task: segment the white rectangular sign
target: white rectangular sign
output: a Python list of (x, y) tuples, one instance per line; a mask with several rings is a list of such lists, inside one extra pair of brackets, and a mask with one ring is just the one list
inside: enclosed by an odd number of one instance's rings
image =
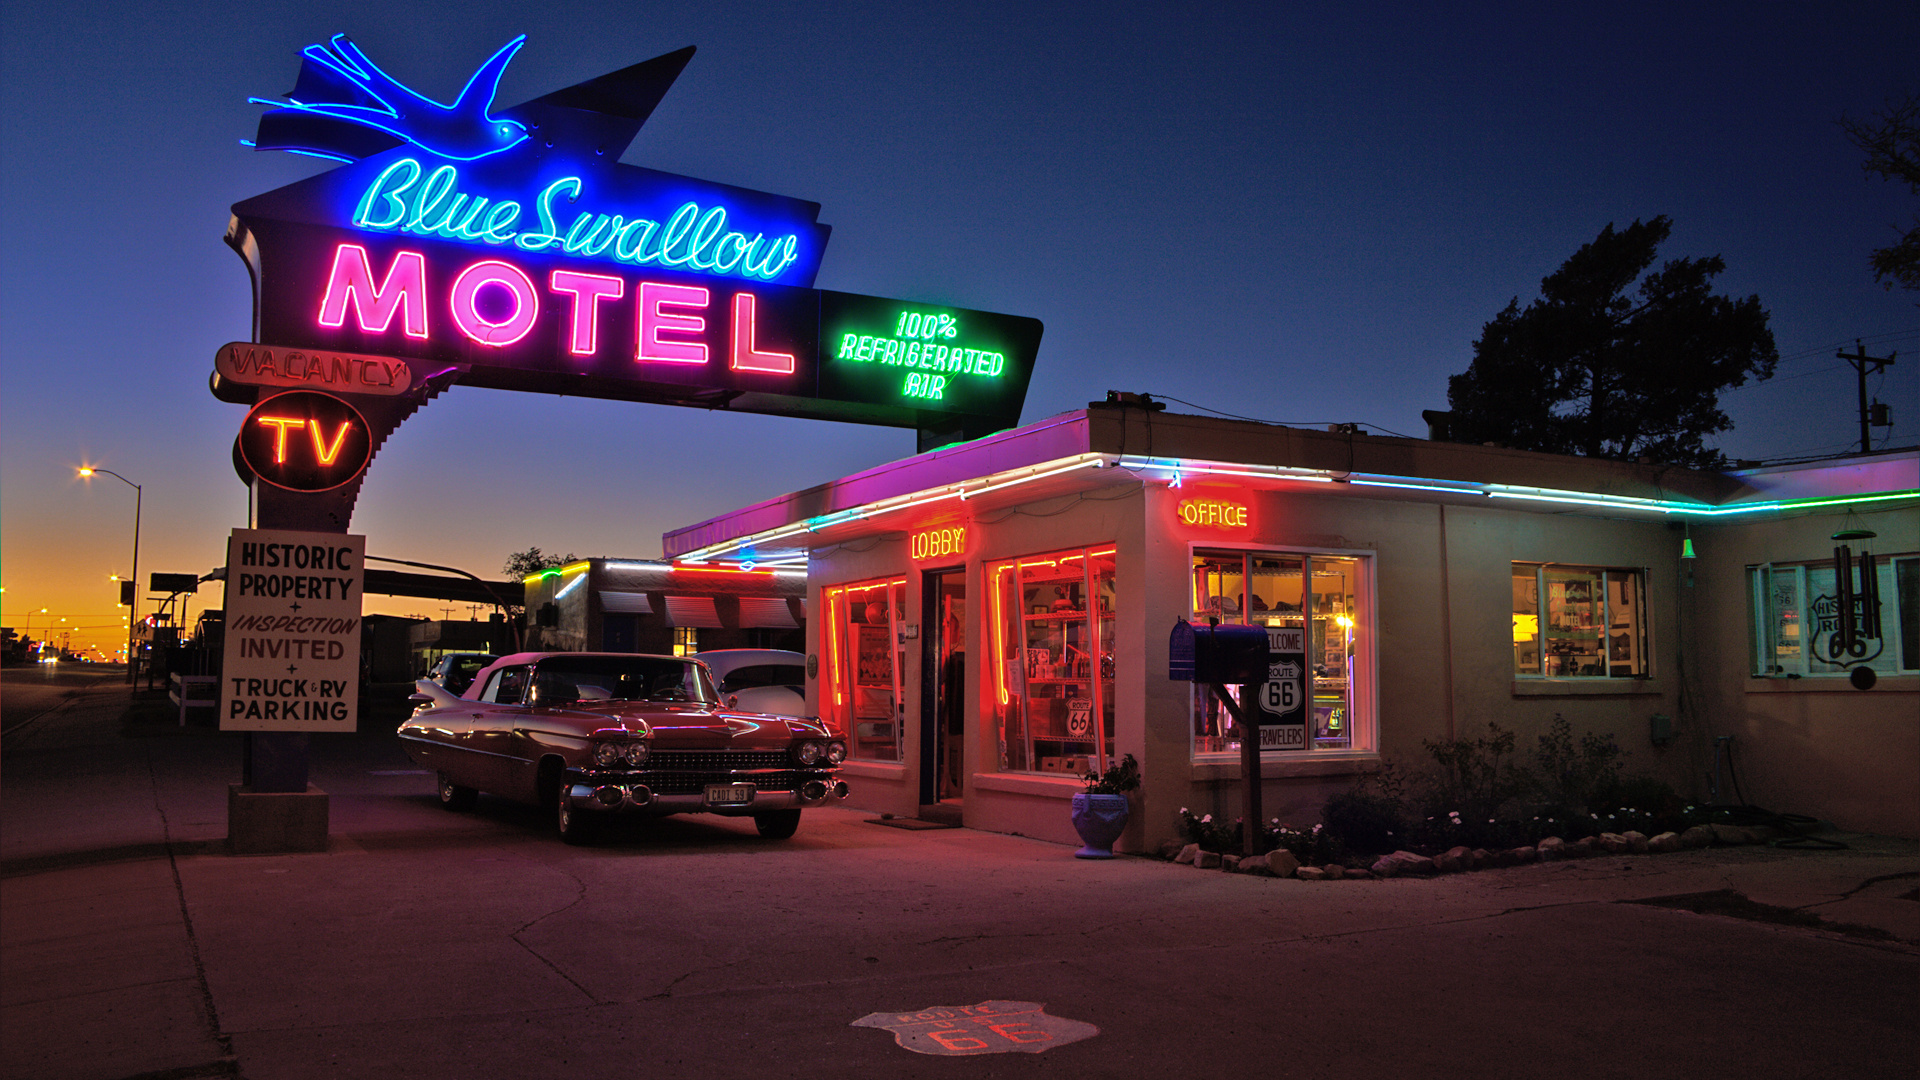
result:
[(225, 632), (219, 706), (222, 730), (269, 731), (354, 731), (357, 722), (365, 537), (296, 531), (234, 529), (230, 538), (225, 599)]

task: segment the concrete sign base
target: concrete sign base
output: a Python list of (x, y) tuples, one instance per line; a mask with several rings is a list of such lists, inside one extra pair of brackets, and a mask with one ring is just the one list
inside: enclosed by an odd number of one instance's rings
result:
[(329, 794), (309, 784), (305, 792), (256, 792), (241, 784), (229, 784), (228, 840), (230, 853), (237, 855), (324, 852), (328, 846)]

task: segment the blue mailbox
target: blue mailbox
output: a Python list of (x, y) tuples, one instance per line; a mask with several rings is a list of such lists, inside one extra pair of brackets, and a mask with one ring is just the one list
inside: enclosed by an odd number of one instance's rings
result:
[(1174, 680), (1232, 684), (1263, 683), (1267, 681), (1269, 669), (1269, 639), (1265, 627), (1239, 625), (1197, 626), (1183, 620), (1176, 622), (1169, 639), (1169, 678)]

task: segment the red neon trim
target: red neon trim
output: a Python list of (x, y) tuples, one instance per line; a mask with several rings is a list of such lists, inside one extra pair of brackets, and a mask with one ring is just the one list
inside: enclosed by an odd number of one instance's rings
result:
[(716, 568), (674, 564), (671, 569), (676, 572), (695, 572), (758, 576), (774, 576), (774, 570), (750, 570), (734, 568)]
[(730, 369), (792, 375), (796, 369), (796, 359), (791, 353), (762, 352), (757, 349), (756, 297), (752, 293), (742, 292), (734, 296)]
[(570, 294), (574, 299), (568, 339), (571, 354), (585, 356), (597, 353), (597, 339), (599, 304), (601, 300), (619, 300), (624, 294), (624, 282), (620, 277), (567, 270), (553, 270), (549, 278), (552, 291)]
[(352, 305), (360, 329), (366, 333), (386, 333), (397, 308), (405, 310), (403, 329), (406, 336), (421, 339), (429, 338), (424, 257), (420, 252), (400, 251), (395, 254), (393, 263), (379, 286), (373, 285), (369, 254), (362, 245), (343, 243), (337, 246), (317, 321), (323, 326), (336, 329), (344, 326), (347, 306)]
[(834, 702), (836, 710), (836, 719), (844, 719), (838, 712), (843, 703), (839, 656), (840, 637), (842, 630), (837, 617), (837, 603), (843, 590), (828, 590), (828, 620), (827, 624), (830, 672), (834, 693)]
[(991, 595), (994, 610), (993, 621), (995, 646), (993, 651), (996, 680), (999, 702), (1003, 706), (1009, 704), (1009, 696), (1006, 687), (1006, 665), (1008, 661), (1005, 650), (1005, 628), (1003, 618), (1003, 603), (1000, 578), (1010, 567), (1004, 564), (995, 568), (994, 579)]
[(664, 307), (704, 309), (709, 305), (710, 294), (707, 288), (650, 282), (640, 282), (636, 361), (705, 364), (708, 358), (707, 346), (703, 342), (665, 341), (660, 338), (661, 333), (705, 334), (706, 324), (704, 317), (665, 312)]
[[(453, 286), (450, 299), (453, 318), (460, 330), (471, 340), (492, 347), (509, 346), (523, 339), (532, 328), (539, 314), (539, 300), (531, 279), (516, 266), (497, 260), (485, 260), (471, 265), (461, 272)], [(514, 298), (514, 312), (504, 322), (493, 322), (480, 315), (476, 306), (479, 290), (490, 285), (505, 288)]]

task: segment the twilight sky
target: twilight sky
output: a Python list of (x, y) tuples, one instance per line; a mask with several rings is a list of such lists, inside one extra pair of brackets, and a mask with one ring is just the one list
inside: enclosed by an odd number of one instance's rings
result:
[[(1866, 176), (1837, 124), (1920, 84), (1920, 9), (1908, 2), (1812, 5), (1734, 3), (1563, 5), (973, 3), (968, 5), (703, 3), (77, 3), (8, 3), (0, 22), (0, 545), (6, 625), (96, 627), (73, 640), (124, 641), (109, 574), (128, 572), (135, 493), (112, 478), (75, 479), (80, 463), (118, 471), (144, 488), (139, 571), (207, 572), (247, 510), (228, 452), (246, 408), (215, 401), (206, 387), (216, 346), (249, 336), (248, 273), (221, 239), (231, 204), (327, 167), (312, 159), (246, 150), (264, 97), (292, 87), (301, 47), (345, 31), (383, 68), (426, 95), (449, 101), (478, 64), (518, 32), (530, 35), (498, 92), (501, 108), (691, 43), (700, 50), (623, 161), (818, 202), (832, 231), (818, 287), (1033, 316), (1047, 324), (1025, 422), (1126, 389), (1276, 423), (1360, 422), (1379, 432), (1425, 436), (1420, 410), (1445, 407), (1446, 377), (1465, 369), (1482, 325), (1606, 226), (1667, 213), (1676, 223), (1663, 257), (1722, 255), (1721, 292), (1762, 297), (1784, 362), (1774, 380), (1722, 398), (1738, 427), (1719, 443), (1731, 456), (1770, 460), (1844, 451), (1857, 441), (1853, 374), (1833, 353), (1860, 337), (1874, 355), (1902, 354), (1869, 391), (1895, 407), (1891, 445), (1913, 445), (1920, 422), (1920, 295), (1883, 290), (1865, 261), (1915, 209), (1904, 189)], [(511, 550), (656, 557), (662, 531), (913, 452), (912, 431), (455, 387), (409, 420), (373, 461), (353, 524), (372, 554), (459, 566), (489, 577)], [(443, 616), (433, 601), (371, 598), (367, 610)]]

